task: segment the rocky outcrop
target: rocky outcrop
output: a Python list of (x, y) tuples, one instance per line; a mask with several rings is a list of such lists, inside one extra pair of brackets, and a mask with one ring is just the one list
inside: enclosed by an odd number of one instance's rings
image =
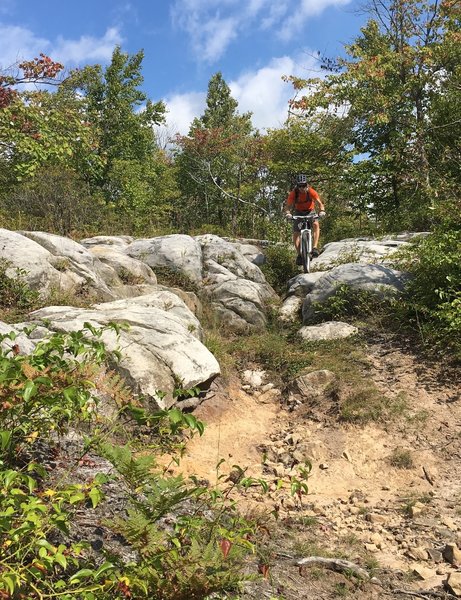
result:
[(155, 238), (136, 240), (131, 243), (125, 250), (126, 254), (131, 257), (139, 260), (150, 266), (155, 272), (155, 268), (166, 268), (180, 273), (196, 283), (201, 283), (202, 279), (202, 256), (200, 244), (188, 235), (174, 234)]
[(317, 304), (322, 304), (337, 292), (338, 287), (345, 285), (354, 290), (363, 290), (380, 296), (393, 295), (403, 290), (405, 278), (403, 273), (381, 264), (360, 264), (350, 263), (336, 267), (318, 279), (312, 290), (306, 297), (304, 301), (302, 311), (304, 323), (309, 323), (315, 315)]
[(176, 387), (187, 389), (197, 386), (205, 388), (220, 372), (219, 365), (215, 358), (201, 342), (202, 330), (198, 320), (176, 294), (162, 290), (145, 296), (95, 305), (91, 308), (85, 309), (63, 306), (47, 307), (31, 313), (29, 324), (42, 325), (39, 331), (41, 338), (49, 332), (75, 331), (82, 329), (87, 321), (97, 328), (113, 323), (128, 326), (117, 335), (113, 330), (105, 330), (102, 337), (109, 351), (120, 350), (122, 359), (116, 366), (136, 393), (150, 401), (151, 406), (163, 408), (173, 405), (173, 392)]
[[(110, 330), (104, 331), (104, 340), (111, 351), (119, 345), (123, 357), (117, 367), (138, 394), (148, 399), (152, 405), (163, 408), (174, 403), (173, 392), (178, 385), (185, 389), (197, 386), (206, 388), (219, 372), (218, 362), (202, 343), (203, 335), (200, 320), (203, 299), (229, 328), (240, 331), (265, 328), (267, 303), (277, 298), (258, 266), (249, 260), (262, 261), (260, 249), (250, 244), (231, 243), (213, 235), (198, 236), (172, 235), (148, 239), (134, 239), (128, 236), (96, 236), (79, 242), (44, 232), (13, 232), (0, 229), (0, 256), (7, 262), (7, 276), (24, 278), (31, 287), (47, 297), (51, 291), (74, 306), (50, 306), (32, 313), (27, 324), (37, 325), (33, 337), (39, 339), (56, 331), (70, 331), (83, 328), (85, 321), (102, 328), (110, 323), (127, 324), (118, 337)], [(196, 292), (158, 285), (155, 270), (177, 272)], [(14, 341), (21, 352), (31, 352), (34, 342), (21, 332), (22, 325), (15, 326)], [(12, 331), (14, 327), (0, 323), (0, 334)], [(13, 341), (5, 338), (3, 346), (12, 347)]]

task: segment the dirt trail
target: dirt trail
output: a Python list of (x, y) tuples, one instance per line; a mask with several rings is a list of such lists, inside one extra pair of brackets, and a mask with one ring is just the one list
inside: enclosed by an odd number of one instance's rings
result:
[[(459, 373), (436, 362), (429, 364), (423, 361), (397, 338), (385, 335), (368, 341), (366, 352), (370, 366), (367, 374), (381, 391), (391, 398), (405, 397), (405, 413), (390, 423), (359, 426), (332, 421), (310, 420), (288, 411), (282, 400), (274, 395), (268, 400), (262, 395), (245, 392), (237, 378), (197, 408), (194, 414), (207, 423), (204, 437), (191, 443), (182, 464), (182, 471), (193, 472), (214, 484), (216, 480), (216, 463), (222, 457), (230, 468), (234, 464), (248, 467), (249, 475), (267, 475), (260, 449), (270, 443), (281, 451), (294, 440), (301, 440), (309, 446), (313, 469), (309, 482), (309, 493), (302, 510), (287, 499), (283, 509), (285, 516), (315, 516), (330, 547), (338, 547), (343, 539), (354, 539), (353, 553), (363, 558), (363, 551), (383, 568), (399, 573), (418, 573), (416, 582), (406, 583), (405, 588), (441, 591), (443, 582), (457, 568), (442, 559), (440, 552), (447, 543), (461, 544), (461, 391)], [(390, 462), (397, 450), (411, 462), (402, 469)], [(356, 589), (354, 597), (370, 598), (380, 597), (376, 587), (361, 594)], [(304, 592), (286, 592), (284, 598), (316, 598)], [(266, 501), (270, 509), (276, 501), (270, 494)], [(325, 598), (333, 597), (324, 589)]]

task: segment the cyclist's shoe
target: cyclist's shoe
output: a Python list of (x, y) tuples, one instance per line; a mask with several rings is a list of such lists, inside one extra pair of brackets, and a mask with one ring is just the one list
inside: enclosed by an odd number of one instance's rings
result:
[(302, 258), (300, 254), (298, 254), (296, 258), (296, 264), (297, 266), (301, 266), (302, 264)]
[(313, 248), (311, 254), (312, 258), (315, 258), (319, 256), (319, 254), (320, 254), (318, 249), (317, 248)]

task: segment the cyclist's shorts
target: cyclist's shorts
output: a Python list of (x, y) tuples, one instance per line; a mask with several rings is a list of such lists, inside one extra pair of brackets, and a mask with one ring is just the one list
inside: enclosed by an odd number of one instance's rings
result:
[[(297, 210), (292, 212), (293, 216), (306, 216), (316, 211), (307, 210), (309, 211), (303, 211)], [(299, 221), (297, 220), (293, 220), (292, 223), (292, 231), (295, 233), (300, 231), (299, 228)]]

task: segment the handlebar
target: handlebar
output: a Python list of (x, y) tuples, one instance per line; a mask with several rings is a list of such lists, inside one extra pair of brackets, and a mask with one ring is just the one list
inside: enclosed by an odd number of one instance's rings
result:
[(309, 220), (313, 221), (315, 220), (319, 220), (322, 218), (316, 213), (311, 213), (307, 215), (293, 215), (287, 216), (287, 220), (299, 221), (300, 220)]

